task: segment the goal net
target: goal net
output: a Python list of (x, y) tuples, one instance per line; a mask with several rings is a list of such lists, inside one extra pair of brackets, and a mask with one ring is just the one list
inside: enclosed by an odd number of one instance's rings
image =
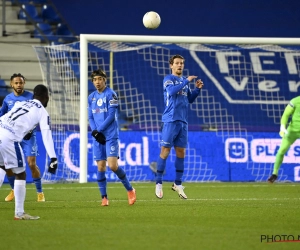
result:
[[(286, 45), (275, 44), (275, 39), (247, 41), (239, 40), (230, 42), (225, 39), (214, 43), (196, 42), (187, 38), (183, 41), (170, 38), (168, 42), (159, 42), (159, 37), (147, 37), (136, 42), (115, 36), (109, 41), (103, 36), (90, 36), (91, 38), (65, 45), (39, 46), (34, 47), (40, 62), (44, 83), (49, 87), (51, 94), (48, 110), (51, 118), (54, 140), (59, 162), (58, 170), (55, 176), (49, 174), (45, 171), (43, 177), (43, 181), (95, 181), (97, 168), (92, 159), (92, 141), (87, 121), (87, 94), (95, 90), (89, 76), (94, 69), (102, 68), (108, 75), (107, 84), (118, 94), (119, 100), (120, 152), (119, 166), (123, 167), (131, 181), (150, 181), (154, 179), (153, 167), (159, 154), (159, 148), (161, 117), (164, 105), (163, 94), (163, 77), (171, 73), (168, 61), (171, 56), (179, 54), (185, 58), (184, 76), (196, 75), (204, 81), (204, 87), (195, 102), (190, 105), (189, 118), (189, 144), (186, 152), (184, 181), (264, 181), (271, 173), (276, 153), (281, 142), (278, 132), (281, 115), (289, 100), (297, 96), (299, 91), (300, 46), (292, 45), (300, 42), (287, 40)], [(279, 181), (292, 180), (299, 161), (296, 142), (294, 147), (290, 150), (280, 171)], [(171, 181), (175, 158), (175, 153), (173, 149), (168, 160), (165, 179)], [(107, 175), (108, 181), (116, 181), (114, 175), (108, 171)], [(189, 88), (194, 89), (194, 81)], [(255, 41), (262, 42), (258, 46)]]

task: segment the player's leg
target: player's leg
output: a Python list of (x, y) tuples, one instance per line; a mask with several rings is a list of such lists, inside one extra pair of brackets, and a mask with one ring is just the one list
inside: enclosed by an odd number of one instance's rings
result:
[(177, 126), (173, 123), (164, 123), (162, 128), (161, 137), (161, 143), (160, 141), (161, 149), (160, 154), (157, 160), (157, 168), (156, 179), (155, 194), (157, 198), (162, 199), (163, 197), (163, 190), (162, 181), (166, 166), (166, 162), (170, 152), (173, 145), (173, 139), (176, 135), (177, 131), (175, 131), (175, 126)]
[(291, 131), (289, 131), (288, 134), (283, 137), (281, 143), (280, 147), (276, 155), (275, 163), (274, 163), (272, 175), (268, 178), (268, 182), (271, 183), (275, 182), (277, 180), (278, 176), (278, 172), (280, 168), (284, 158), (285, 153), (287, 152), (290, 147), (296, 140), (298, 138), (296, 134)]
[(129, 205), (133, 205), (135, 203), (136, 199), (136, 192), (134, 188), (131, 185), (128, 179), (124, 170), (120, 167), (119, 168), (118, 164), (119, 144), (118, 139), (112, 139), (108, 141), (106, 141), (106, 148), (107, 160), (109, 168), (117, 175), (120, 180), (127, 191), (128, 197), (128, 201)]
[(39, 168), (36, 163), (36, 158), (38, 154), (38, 149), (36, 139), (36, 135), (34, 132), (29, 140), (23, 140), (21, 143), (22, 148), (27, 159), (28, 165), (31, 171), (33, 181), (36, 187), (37, 193), (37, 201), (39, 202), (43, 202), (45, 201), (45, 197), (43, 192), (42, 185), (41, 176)]
[(0, 151), (0, 187), (1, 187), (4, 181), (6, 173), (4, 165), (4, 161), (1, 153)]
[(184, 171), (184, 161), (186, 150), (188, 139), (188, 133), (187, 124), (182, 122), (177, 122), (177, 126), (181, 127), (177, 136), (174, 140), (174, 146), (176, 154), (175, 165), (176, 174), (175, 177), (175, 181), (173, 185), (172, 186), (172, 190), (177, 192), (180, 198), (187, 199), (187, 197), (183, 190), (184, 188), (182, 185), (182, 179)]
[(6, 173), (4, 166), (0, 166), (0, 187), (1, 187), (4, 181)]
[(2, 137), (1, 140), (2, 142), (0, 148), (1, 153), (3, 157), (4, 162), (9, 162), (5, 167), (12, 170), (16, 177), (14, 185), (15, 201), (15, 215), (14, 220), (34, 220), (39, 219), (39, 217), (30, 215), (25, 213), (24, 209), (24, 205), (26, 193), (26, 174), (25, 169), (26, 165), (24, 156), (23, 151), (19, 143), (9, 140), (8, 138)]
[(94, 140), (93, 143), (93, 157), (94, 159), (97, 163), (97, 180), (99, 191), (101, 195), (102, 203), (101, 201), (101, 206), (108, 206), (109, 204), (107, 193), (107, 182), (105, 172), (106, 174), (106, 147), (103, 145), (99, 143)]
[(7, 196), (6, 195), (5, 201), (12, 201), (14, 198), (14, 186), (15, 176), (11, 169), (6, 169), (6, 175), (8, 180), (11, 187), (11, 190)]
[[(4, 161), (0, 151), (0, 188), (2, 185), (4, 181), (6, 173), (9, 180), (9, 176), (13, 175), (14, 177), (14, 173), (10, 170), (12, 169), (5, 169), (4, 165)], [(5, 199), (5, 201), (12, 201), (14, 198), (14, 192), (13, 187), (14, 189), (14, 184), (13, 182), (11, 186), (12, 188), (12, 189), (8, 195)]]

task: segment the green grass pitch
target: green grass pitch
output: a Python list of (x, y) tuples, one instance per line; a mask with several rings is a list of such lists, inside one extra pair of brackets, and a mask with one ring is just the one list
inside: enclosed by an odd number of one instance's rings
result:
[(300, 233), (300, 184), (286, 183), (276, 183), (272, 185), (265, 183), (185, 183), (185, 191), (188, 196), (188, 200), (181, 200), (176, 193), (171, 190), (171, 183), (164, 183), (164, 197), (161, 201), (155, 197), (154, 191), (155, 183), (132, 183), (137, 192), (137, 203), (129, 207), (127, 200), (127, 194), (121, 183), (108, 183), (109, 207), (100, 207), (100, 195), (96, 183), (74, 184), (43, 184), (46, 203), (36, 203), (35, 185), (27, 183), (27, 192), (25, 204), (25, 211), (33, 215), (38, 215), (42, 218), (37, 221), (14, 221), (14, 202), (3, 201), (10, 189), (6, 183), (0, 190), (0, 202), (1, 210), (0, 217), (2, 249), (67, 249), (140, 249), (144, 250), (151, 249), (202, 249), (206, 250), (213, 249), (244, 250), (251, 249), (300, 249), (300, 242), (282, 242), (268, 243), (261, 240), (262, 235), (294, 235), (295, 241)]

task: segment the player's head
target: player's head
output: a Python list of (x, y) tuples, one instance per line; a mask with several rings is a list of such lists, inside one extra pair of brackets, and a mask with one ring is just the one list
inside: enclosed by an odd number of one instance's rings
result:
[(106, 74), (102, 69), (98, 69), (98, 70), (93, 71), (91, 75), (91, 79), (96, 89), (100, 92), (102, 92), (104, 89), (106, 85), (106, 78), (107, 78)]
[(14, 73), (10, 78), (10, 84), (13, 89), (15, 95), (19, 96), (20, 95), (24, 92), (25, 78), (22, 74), (18, 73)]
[(48, 89), (45, 85), (39, 84), (40, 85), (36, 85), (33, 91), (33, 98), (39, 100), (45, 108), (46, 106), (47, 108), (47, 104), (49, 100), (49, 96)]
[(184, 57), (180, 55), (177, 54), (177, 55), (172, 56), (169, 61), (170, 67), (172, 71), (173, 76), (174, 75), (181, 76), (184, 68)]

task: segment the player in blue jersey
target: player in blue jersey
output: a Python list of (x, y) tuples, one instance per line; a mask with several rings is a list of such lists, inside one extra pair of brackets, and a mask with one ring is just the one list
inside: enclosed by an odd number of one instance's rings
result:
[(100, 193), (102, 197), (102, 201), (101, 206), (108, 206), (109, 202), (107, 194), (106, 167), (106, 160), (109, 167), (118, 177), (123, 184), (127, 191), (129, 205), (133, 205), (136, 200), (136, 194), (135, 190), (131, 185), (127, 178), (124, 170), (118, 166), (119, 150), (119, 131), (117, 119), (118, 98), (116, 94), (113, 90), (106, 86), (106, 80), (107, 76), (103, 70), (99, 69), (92, 72), (91, 79), (96, 89), (96, 90), (89, 95), (88, 100), (88, 114), (89, 122), (92, 132), (92, 136), (94, 137), (93, 144), (93, 149), (94, 159), (97, 163), (98, 170), (97, 175), (97, 179)]
[(162, 117), (163, 124), (161, 138), (161, 150), (157, 163), (156, 186), (155, 191), (156, 197), (162, 199), (163, 197), (162, 178), (166, 165), (166, 161), (173, 146), (176, 153), (175, 165), (176, 173), (175, 181), (172, 186), (172, 190), (177, 192), (180, 198), (187, 199), (187, 197), (183, 190), (182, 180), (184, 169), (184, 161), (188, 138), (188, 120), (187, 122), (189, 103), (193, 103), (196, 98), (199, 94), (200, 90), (203, 86), (203, 82), (199, 79), (195, 82), (195, 88), (192, 92), (189, 86), (190, 82), (197, 78), (197, 76), (190, 76), (186, 77), (182, 76), (184, 65), (184, 58), (180, 55), (176, 55), (170, 58), (169, 62), (172, 74), (166, 76), (163, 81), (164, 98), (165, 108)]
[[(37, 202), (45, 202), (45, 197), (42, 189), (42, 185), (41, 180), (40, 171), (36, 163), (36, 156), (38, 155), (38, 151), (36, 139), (36, 133), (34, 129), (32, 132), (27, 135), (21, 143), (21, 146), (27, 159), (27, 161), (31, 171), (33, 180), (35, 184), (37, 192)], [(13, 74), (10, 79), (10, 84), (13, 89), (13, 92), (7, 95), (3, 101), (2, 106), (0, 110), (0, 117), (2, 116), (12, 109), (15, 104), (16, 103), (21, 101), (30, 100), (33, 98), (33, 94), (31, 92), (24, 90), (25, 84), (25, 78), (22, 74), (18, 73), (19, 74)], [(14, 186), (15, 176), (9, 168), (6, 172), (7, 178), (12, 189), (8, 195), (5, 199), (5, 201), (12, 201), (14, 198)]]

